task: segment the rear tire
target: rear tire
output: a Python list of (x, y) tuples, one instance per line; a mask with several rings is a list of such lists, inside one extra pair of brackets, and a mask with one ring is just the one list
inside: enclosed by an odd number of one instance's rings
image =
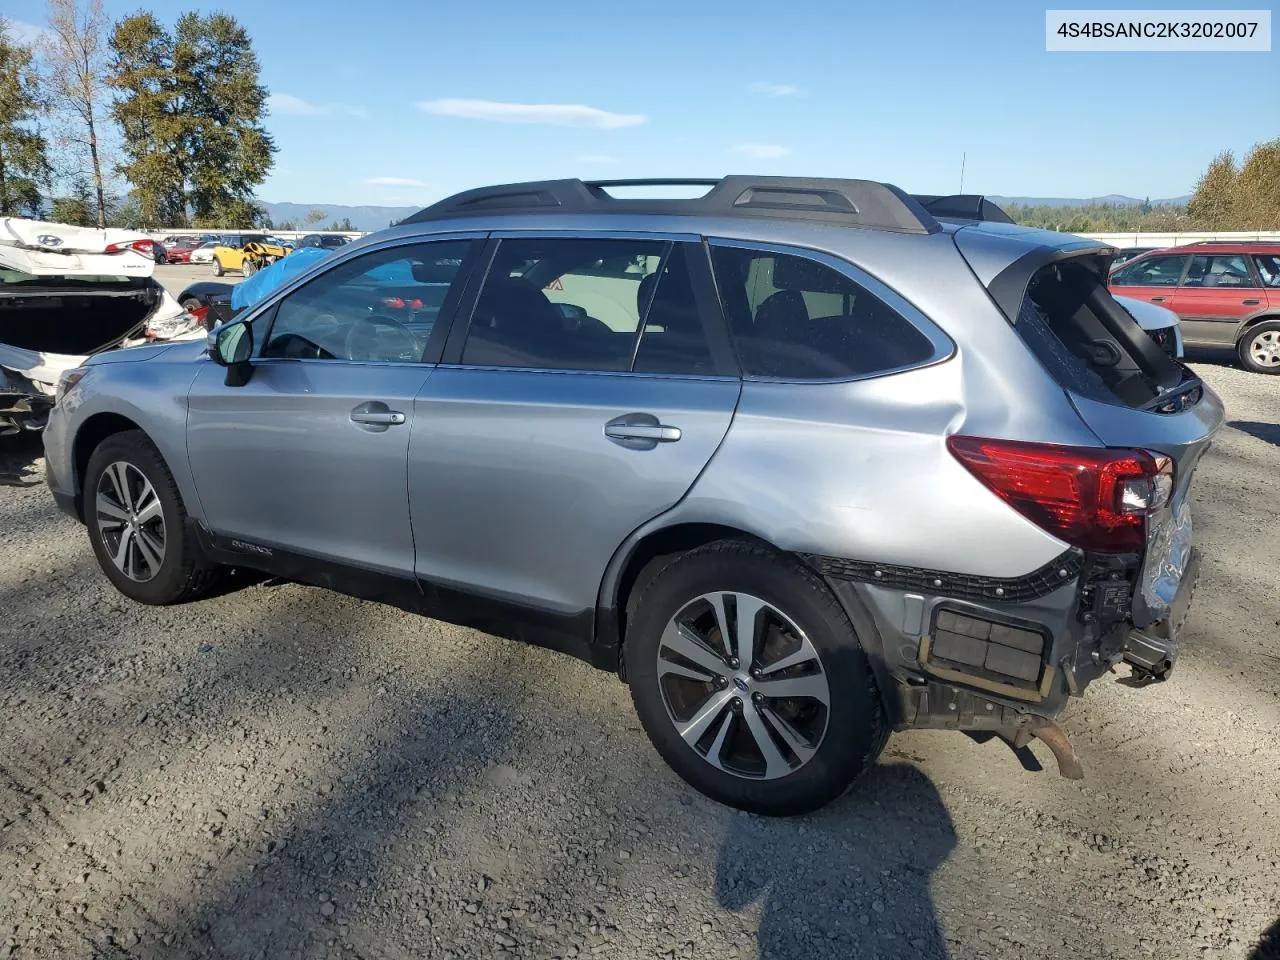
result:
[(106, 576), (121, 593), (136, 601), (157, 606), (178, 603), (199, 598), (215, 586), (222, 569), (207, 561), (189, 528), (188, 518), (175, 482), (158, 450), (142, 430), (112, 434), (93, 451), (85, 473), (84, 514), (92, 548)]
[(1280, 320), (1267, 320), (1249, 327), (1242, 336), (1237, 347), (1238, 358), (1245, 369), (1262, 374), (1280, 375)]
[(222, 277), (225, 272), (219, 259), (215, 256), (212, 261), (214, 274), (217, 277)]
[[(641, 588), (625, 639), (626, 669), (637, 714), (656, 749), (677, 773), (700, 792), (730, 806), (765, 815), (794, 815), (816, 810), (842, 794), (878, 757), (888, 736), (888, 724), (871, 668), (847, 615), (821, 579), (795, 561), (757, 545), (741, 541), (717, 541), (672, 559)], [(738, 612), (753, 611), (747, 632), (739, 631)]]

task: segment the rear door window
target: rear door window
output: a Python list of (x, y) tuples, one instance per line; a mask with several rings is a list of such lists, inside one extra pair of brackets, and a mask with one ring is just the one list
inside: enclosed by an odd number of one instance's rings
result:
[(461, 358), (462, 364), (540, 369), (691, 374), (713, 371), (703, 320), (695, 303), (688, 262), (690, 244), (654, 239), (574, 238), (519, 238), (501, 240), (472, 314)]
[(742, 368), (746, 375), (787, 379), (835, 379), (874, 374), (926, 362), (935, 350), (930, 340), (905, 317), (847, 275), (823, 263), (804, 256), (731, 246), (714, 246), (713, 261), (716, 282)]
[(1264, 286), (1271, 288), (1280, 288), (1280, 254), (1268, 254), (1266, 255), (1255, 255), (1254, 261)]
[(1117, 271), (1112, 275), (1110, 283), (1114, 286), (1139, 286), (1176, 287), (1188, 260), (1187, 256), (1163, 256), (1136, 260)]
[(1239, 254), (1228, 255), (1193, 256), (1182, 285), (1189, 288), (1214, 288), (1223, 287), (1250, 288), (1258, 286), (1251, 273), (1246, 256)]

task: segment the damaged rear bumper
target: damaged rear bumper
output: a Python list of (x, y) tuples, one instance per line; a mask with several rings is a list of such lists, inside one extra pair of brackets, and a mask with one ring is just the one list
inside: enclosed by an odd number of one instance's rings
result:
[(1161, 524), (1145, 555), (1093, 557), (1072, 549), (1027, 576), (1002, 580), (812, 557), (805, 558), (824, 578), (846, 610), (869, 657), (895, 729), (923, 728), (990, 732), (1020, 747), (1034, 736), (1053, 752), (1063, 776), (1080, 777), (1083, 769), (1056, 717), (1093, 681), (1124, 663), (1133, 668), (1133, 686), (1168, 677), (1176, 661), (1179, 636), (1197, 585), (1201, 554), (1190, 546), (1190, 520), (1183, 512)]

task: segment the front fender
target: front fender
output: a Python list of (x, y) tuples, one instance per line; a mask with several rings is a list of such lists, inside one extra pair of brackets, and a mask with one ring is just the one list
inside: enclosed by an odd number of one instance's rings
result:
[(56, 458), (59, 462), (65, 491), (78, 499), (84, 482), (76, 466), (74, 452), (81, 433), (101, 414), (126, 418), (148, 435), (159, 451), (175, 480), (187, 511), (194, 519), (203, 520), (186, 450), (187, 397), (201, 362), (184, 359), (169, 361), (157, 356), (143, 362), (93, 364), (89, 373), (55, 408), (54, 416), (64, 421), (56, 433), (62, 446)]

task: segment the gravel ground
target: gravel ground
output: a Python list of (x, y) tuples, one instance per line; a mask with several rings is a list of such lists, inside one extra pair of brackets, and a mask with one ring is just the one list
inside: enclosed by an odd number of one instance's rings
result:
[(1025, 770), (1006, 746), (942, 732), (896, 734), (880, 764), (846, 797), (815, 816), (779, 822), (736, 813), (695, 795), (664, 766), (641, 733), (624, 687), (612, 677), (551, 653), (298, 585), (261, 581), (179, 609), (151, 609), (124, 601), (97, 571), (81, 527), (57, 512), (42, 483), (38, 443), (0, 441), (0, 628), (0, 957), (423, 957), (628, 958), (964, 957), (1277, 958), (1264, 933), (1280, 940), (1280, 644), (1280, 432), (1276, 380), (1208, 361), (1196, 367), (1227, 401), (1230, 424), (1198, 473), (1194, 518), (1207, 558), (1182, 657), (1171, 682), (1140, 690), (1101, 680), (1064, 717), (1089, 773), (1083, 782), (1061, 780), (1040, 743), (1032, 747), (1044, 771)]

